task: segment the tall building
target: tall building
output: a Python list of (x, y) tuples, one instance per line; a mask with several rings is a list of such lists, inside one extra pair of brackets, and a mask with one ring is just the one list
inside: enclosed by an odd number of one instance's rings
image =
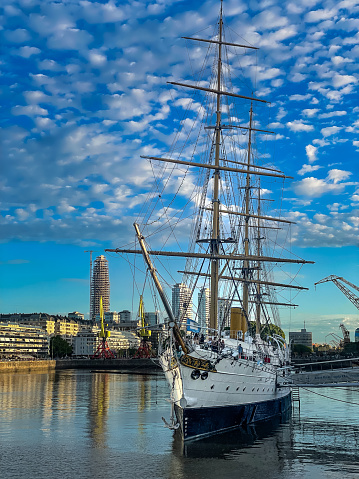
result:
[(205, 332), (209, 326), (210, 304), (210, 289), (206, 287), (202, 287), (198, 294), (198, 322), (200, 326), (202, 331)]
[(101, 255), (96, 258), (94, 262), (92, 274), (91, 289), (91, 307), (90, 316), (91, 320), (96, 320), (96, 315), (100, 313), (100, 299), (102, 295), (104, 313), (110, 311), (110, 290), (109, 273), (108, 262), (104, 255)]
[(289, 332), (289, 342), (293, 344), (298, 344), (306, 346), (310, 348), (314, 347), (313, 346), (312, 341), (312, 332), (308, 332), (304, 327), (300, 332)]
[(184, 283), (178, 283), (173, 286), (172, 292), (172, 310), (175, 317), (178, 321), (184, 322), (186, 318), (192, 319), (193, 312), (193, 308), (191, 294), (191, 290)]
[(230, 325), (230, 319), (231, 301), (228, 299), (219, 299), (218, 302), (218, 324), (222, 327), (229, 327)]
[(157, 311), (155, 312), (145, 312), (145, 324), (149, 326), (154, 326), (158, 324), (159, 324), (159, 312)]

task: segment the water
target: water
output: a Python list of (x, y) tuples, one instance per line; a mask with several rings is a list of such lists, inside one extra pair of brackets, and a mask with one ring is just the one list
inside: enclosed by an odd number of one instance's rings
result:
[[(359, 478), (359, 387), (301, 390), (301, 411), (299, 416), (297, 406), (292, 416), (285, 424), (276, 423), (218, 436), (184, 446), (179, 436), (163, 426), (162, 416), (169, 420), (168, 386), (162, 376), (147, 376), (70, 370), (48, 373), (0, 374), (0, 479), (20, 479), (25, 478), (48, 479), (131, 478), (140, 479), (263, 478), (267, 479), (304, 478)], [(318, 395), (331, 396), (335, 401)]]

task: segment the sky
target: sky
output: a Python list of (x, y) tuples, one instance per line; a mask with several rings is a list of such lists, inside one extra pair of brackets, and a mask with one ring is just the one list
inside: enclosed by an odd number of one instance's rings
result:
[[(89, 249), (95, 257), (106, 249), (133, 242), (133, 223), (153, 181), (150, 164), (141, 155), (163, 156), (171, 141), (171, 128), (176, 125), (175, 112), (183, 114), (189, 92), (166, 83), (191, 78), (191, 70), (204, 55), (200, 45), (182, 40), (182, 36), (211, 37), (219, 13), (219, 2), (212, 0), (91, 1), (3, 0), (1, 11), (1, 178), (1, 312), (45, 312), (62, 315), (75, 310), (89, 314)], [(291, 231), (291, 246), (296, 254), (315, 263), (302, 268), (298, 277), (301, 285), (311, 289), (295, 298), (298, 309), (281, 309), (283, 331), (305, 328), (313, 332), (314, 341), (323, 342), (329, 333), (340, 334), (339, 324), (344, 322), (354, 339), (354, 331), (359, 325), (359, 311), (331, 282), (314, 287), (314, 283), (331, 274), (341, 276), (358, 285), (359, 281), (359, 133), (359, 32), (359, 0), (256, 0), (228, 0), (224, 2), (225, 22), (236, 39), (259, 48), (258, 54), (243, 62), (248, 80), (255, 84), (255, 96), (269, 99), (268, 127), (276, 132), (270, 160), (294, 179), (286, 184), (284, 208), (287, 217), (296, 222)], [(128, 263), (108, 254), (111, 285), (111, 310), (137, 309), (138, 298), (135, 293)]]

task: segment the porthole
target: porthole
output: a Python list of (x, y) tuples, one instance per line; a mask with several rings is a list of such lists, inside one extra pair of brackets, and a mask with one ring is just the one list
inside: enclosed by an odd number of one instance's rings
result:
[(230, 386), (227, 386), (226, 388), (227, 392)]
[(200, 376), (200, 371), (197, 369), (196, 369), (192, 371), (191, 376), (192, 379), (197, 380)]
[(206, 371), (202, 372), (201, 377), (202, 380), (206, 380), (208, 377), (208, 373), (209, 372)]

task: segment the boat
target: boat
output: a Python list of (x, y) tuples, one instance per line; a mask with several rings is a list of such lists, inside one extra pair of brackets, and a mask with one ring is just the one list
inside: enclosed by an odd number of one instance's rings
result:
[[(290, 352), (285, 340), (274, 326), (280, 327), (278, 306), (295, 306), (276, 299), (275, 290), (305, 290), (291, 276), (288, 283), (279, 282), (274, 275), (274, 267), (312, 262), (296, 257), (284, 257), (285, 247), (275, 256), (275, 251), (284, 228), (290, 227), (291, 222), (280, 213), (276, 216), (267, 213), (269, 191), (267, 182), (283, 183), (289, 177), (256, 150), (256, 135), (268, 136), (275, 132), (263, 128), (258, 117), (269, 101), (239, 86), (231, 86), (230, 67), (236, 67), (236, 77), (240, 70), (234, 51), (255, 52), (257, 47), (227, 37), (221, 1), (216, 32), (207, 38), (182, 37), (207, 49), (197, 82), (169, 81), (170, 87), (194, 95), (177, 98), (177, 103), (189, 114), (180, 120), (180, 127), (170, 151), (160, 156), (144, 156), (157, 176), (134, 226), (135, 231), (133, 247), (110, 249), (105, 250), (132, 257), (142, 255), (156, 295), (161, 301), (166, 317), (166, 325), (159, 347), (159, 361), (169, 384), (172, 409), (170, 420), (164, 420), (168, 427), (181, 432), (184, 441), (195, 440), (286, 415), (291, 407), (291, 390), (289, 382)], [(164, 284), (164, 259), (173, 258), (186, 264), (179, 271), (183, 279), (177, 285), (184, 295), (177, 306), (169, 301)], [(195, 318), (191, 317), (192, 303), (199, 289), (210, 310), (199, 318), (199, 304)], [(200, 75), (210, 69), (214, 75), (207, 81)], [(168, 245), (177, 243), (180, 247), (178, 251), (169, 251)], [(181, 247), (189, 236), (187, 250)], [(163, 265), (162, 272), (157, 267), (157, 263)], [(150, 249), (157, 242), (159, 249)]]

